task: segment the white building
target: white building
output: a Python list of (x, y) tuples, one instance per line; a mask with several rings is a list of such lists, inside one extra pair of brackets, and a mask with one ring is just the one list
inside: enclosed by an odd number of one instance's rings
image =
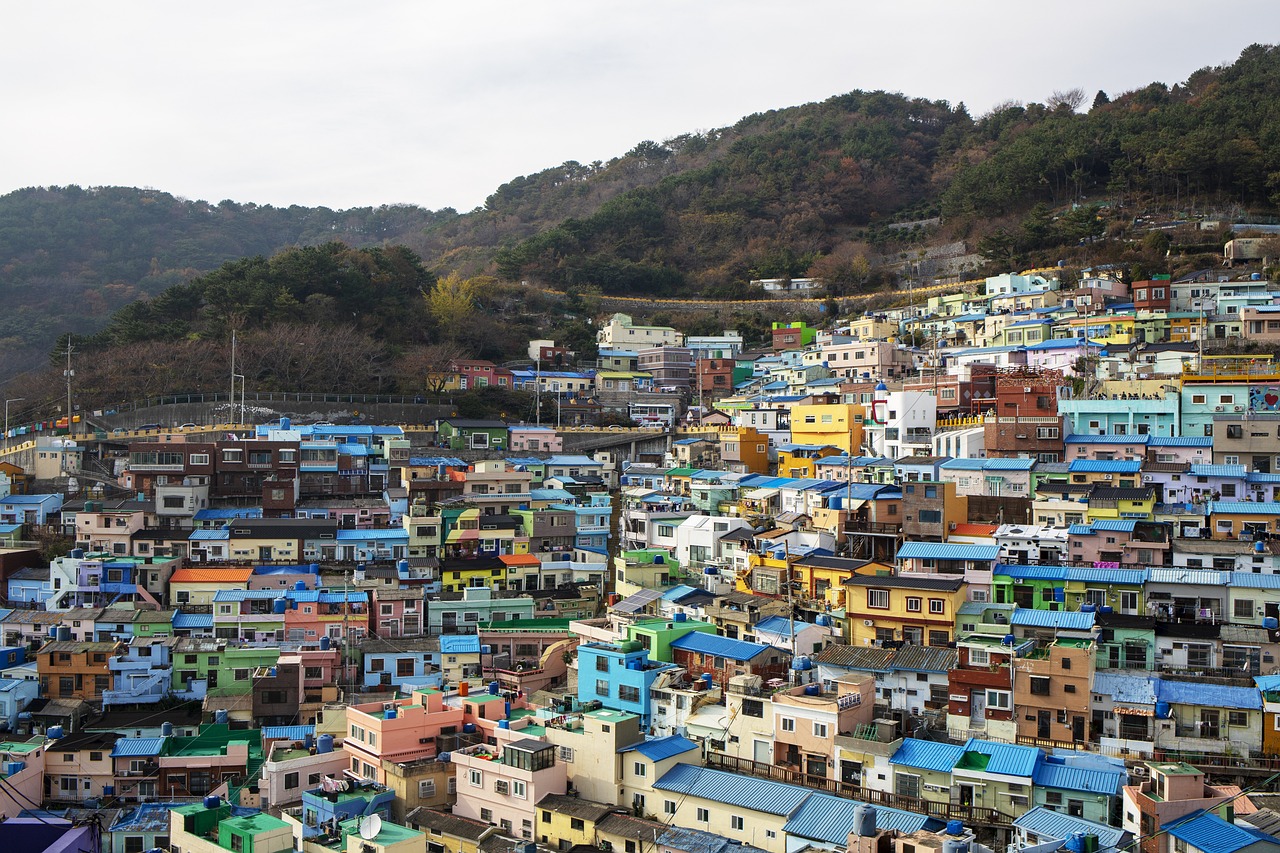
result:
[(671, 327), (635, 325), (629, 315), (616, 313), (609, 320), (597, 333), (597, 342), (600, 348), (631, 350), (642, 348), (664, 346), (683, 346), (685, 336)]
[(985, 429), (981, 426), (972, 427), (936, 433), (933, 438), (933, 456), (953, 458), (985, 458)]
[(676, 558), (681, 566), (699, 569), (709, 564), (720, 565), (725, 557), (720, 544), (720, 538), (731, 531), (740, 530), (750, 530), (751, 526), (745, 519), (715, 516), (695, 515), (685, 519), (676, 530)]
[(877, 390), (876, 399), (885, 401), (873, 403), (873, 411), (868, 414), (870, 422), (864, 427), (869, 455), (898, 459), (904, 456), (933, 454), (933, 434), (936, 423), (937, 399), (931, 394), (921, 391), (899, 391), (889, 392)]

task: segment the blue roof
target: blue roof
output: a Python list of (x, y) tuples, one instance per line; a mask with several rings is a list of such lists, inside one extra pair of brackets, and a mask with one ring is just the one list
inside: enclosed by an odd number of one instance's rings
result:
[(1057, 812), (1042, 806), (1038, 806), (1022, 814), (1013, 822), (1015, 826), (1044, 840), (1049, 839), (1064, 841), (1076, 832), (1097, 835), (1099, 844), (1099, 849), (1103, 851), (1117, 847), (1124, 839), (1126, 832), (1122, 829), (1109, 826)]
[(133, 738), (125, 737), (117, 740), (111, 753), (111, 757), (125, 757), (130, 756), (145, 757), (158, 756), (163, 748), (166, 739), (162, 737)]
[(636, 751), (652, 761), (659, 761), (689, 752), (700, 748), (698, 744), (680, 735), (671, 735), (665, 737), (648, 739), (640, 743), (618, 749), (620, 753), (632, 751)]
[(802, 630), (807, 626), (806, 622), (796, 621), (780, 616), (770, 616), (756, 623), (755, 630), (790, 637), (795, 629)]
[[(854, 823), (854, 811), (862, 804), (858, 801), (823, 793), (812, 793), (784, 826), (783, 831), (791, 836), (844, 846), (847, 842), (850, 829)], [(929, 828), (942, 828), (942, 822), (926, 815), (876, 805), (876, 825), (879, 829), (910, 833)]]
[(1091, 347), (1102, 348), (1101, 344), (1091, 341), (1086, 342), (1083, 338), (1065, 338), (1061, 339), (1053, 339), (1026, 346), (1027, 350), (1034, 350), (1038, 351), (1060, 349), (1083, 347)]
[(1061, 611), (1051, 611), (1020, 607), (1010, 615), (1010, 625), (1015, 626), (1087, 631), (1092, 629), (1095, 622), (1095, 613), (1089, 612)]
[(1280, 515), (1280, 503), (1268, 502), (1248, 502), (1216, 501), (1207, 503), (1207, 512), (1211, 515), (1217, 513), (1247, 515)]
[(214, 520), (249, 519), (262, 518), (262, 508), (207, 508), (198, 510), (193, 518), (197, 521)]
[(982, 466), (984, 470), (1030, 471), (1035, 466), (1035, 460), (1027, 458), (987, 458)]
[(1117, 794), (1126, 777), (1123, 772), (1067, 765), (1056, 761), (1047, 760), (1042, 762), (1036, 767), (1033, 777), (1034, 785), (1112, 796)]
[(1037, 762), (1042, 758), (1042, 752), (1038, 747), (1016, 745), (983, 740), (976, 738), (970, 738), (963, 748), (965, 752), (975, 752), (989, 756), (985, 772), (1017, 776), (1030, 776), (1034, 773)]
[(217, 541), (229, 539), (230, 531), (225, 528), (210, 530), (193, 530), (188, 538), (191, 541)]
[(1156, 688), (1157, 695), (1160, 701), (1187, 705), (1249, 710), (1258, 710), (1262, 708), (1261, 696), (1256, 686), (1252, 687), (1242, 687), (1209, 683), (1200, 681), (1188, 682), (1159, 679)]
[(1261, 841), (1267, 841), (1273, 844), (1278, 843), (1276, 838), (1257, 831), (1252, 832), (1227, 821), (1212, 812), (1199, 810), (1172, 822), (1162, 824), (1161, 829), (1191, 847), (1207, 853), (1231, 853)]
[(478, 635), (441, 635), (439, 639), (440, 652), (444, 654), (479, 654), (481, 648)]
[(1131, 461), (1125, 460), (1085, 460), (1077, 459), (1070, 462), (1067, 470), (1071, 473), (1114, 473), (1131, 474), (1140, 472), (1142, 462), (1135, 460)]
[(729, 806), (737, 806), (778, 816), (790, 817), (813, 792), (802, 787), (689, 764), (677, 764), (652, 785), (656, 790), (673, 791), (687, 795), (716, 801)]
[(409, 464), (414, 467), (436, 467), (443, 466), (451, 468), (466, 468), (469, 463), (457, 457), (437, 456), (412, 456), (409, 460)]
[(1189, 474), (1196, 476), (1202, 476), (1232, 478), (1244, 478), (1248, 472), (1244, 465), (1217, 464), (1204, 464), (1194, 463), (1189, 466)]
[(212, 628), (213, 624), (213, 617), (211, 613), (186, 613), (179, 611), (174, 614), (172, 624), (175, 630), (185, 630), (203, 628)]
[(767, 645), (728, 638), (717, 635), (698, 632), (691, 632), (670, 643), (670, 648), (722, 657), (738, 661), (748, 661), (773, 648)]
[(377, 540), (378, 541), (397, 541), (402, 540), (407, 543), (409, 537), (408, 530), (401, 528), (355, 529), (349, 529), (339, 528), (336, 532), (336, 540), (352, 542)]
[(315, 725), (291, 725), (289, 726), (267, 726), (262, 729), (262, 736), (263, 740), (280, 739), (296, 741), (304, 741), (307, 736), (315, 734)]
[(954, 543), (905, 542), (899, 549), (896, 555), (896, 559), (933, 559), (956, 560), (993, 561), (999, 557), (999, 546), (975, 545)]
[(964, 748), (956, 744), (928, 741), (911, 738), (904, 738), (900, 747), (890, 759), (890, 763), (941, 772), (950, 772), (963, 756)]
[(1207, 448), (1213, 446), (1213, 438), (1208, 436), (1150, 436), (1149, 446), (1154, 447), (1198, 447)]
[(1064, 443), (1069, 444), (1083, 443), (1092, 444), (1110, 444), (1134, 446), (1146, 446), (1153, 436), (1141, 434), (1125, 435), (1103, 434), (1098, 435), (1084, 434), (1073, 434), (1065, 437)]
[(987, 461), (985, 458), (976, 458), (958, 457), (946, 461), (940, 464), (940, 468), (944, 470), (981, 470)]

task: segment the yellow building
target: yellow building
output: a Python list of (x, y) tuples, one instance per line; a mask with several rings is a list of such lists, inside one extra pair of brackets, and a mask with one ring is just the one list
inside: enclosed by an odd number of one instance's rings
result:
[(945, 646), (952, 641), (959, 608), (967, 598), (967, 586), (962, 577), (868, 576), (857, 575), (844, 582), (846, 609), (850, 631), (849, 644), (857, 646), (870, 646), (900, 640), (915, 645)]
[(1095, 315), (1073, 318), (1066, 321), (1065, 325), (1069, 332), (1066, 337), (1086, 338), (1092, 342), (1104, 344), (1127, 344), (1133, 342), (1135, 319), (1133, 315)]
[(1280, 532), (1280, 503), (1264, 502), (1233, 502), (1216, 501), (1208, 503), (1208, 524), (1213, 539), (1235, 539), (1242, 535), (1252, 534), (1258, 532)]
[(224, 590), (246, 590), (253, 573), (253, 567), (230, 567), (226, 568), (185, 568), (174, 571), (169, 581), (170, 600), (174, 606), (187, 606), (191, 605), (210, 606), (217, 592)]
[(840, 450), (833, 445), (799, 444), (779, 444), (778, 449), (777, 475), (783, 477), (806, 479), (817, 479), (816, 462), (820, 459), (841, 454)]
[(429, 850), (441, 850), (445, 853), (479, 853), (481, 842), (497, 831), (496, 827), (483, 822), (433, 809), (422, 808), (410, 812), (406, 825), (425, 834)]
[(540, 844), (559, 850), (565, 850), (576, 845), (596, 846), (596, 825), (617, 809), (617, 806), (595, 802), (566, 794), (548, 794), (537, 803), (536, 838)]
[(1138, 487), (1134, 488), (1095, 488), (1090, 492), (1086, 517), (1087, 522), (1111, 520), (1153, 521), (1156, 502), (1156, 490), (1149, 487)]
[(857, 453), (863, 442), (863, 423), (865, 414), (863, 406), (852, 404), (804, 404), (791, 407), (791, 441), (796, 445), (832, 446), (842, 454)]

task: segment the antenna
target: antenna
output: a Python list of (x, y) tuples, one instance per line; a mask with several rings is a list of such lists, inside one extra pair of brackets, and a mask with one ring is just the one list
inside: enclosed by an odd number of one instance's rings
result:
[(358, 832), (363, 840), (370, 841), (374, 840), (380, 833), (382, 826), (382, 821), (379, 815), (375, 813), (367, 816), (360, 819)]

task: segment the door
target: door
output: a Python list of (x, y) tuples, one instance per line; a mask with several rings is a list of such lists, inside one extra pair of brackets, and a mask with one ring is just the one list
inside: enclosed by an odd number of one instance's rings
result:
[(862, 765), (858, 762), (847, 760), (841, 760), (841, 781), (847, 784), (860, 786)]
[(1075, 715), (1072, 719), (1072, 734), (1074, 743), (1082, 743), (1085, 738), (1085, 720), (1083, 716)]
[(753, 759), (755, 762), (767, 765), (772, 764), (771, 749), (771, 742), (766, 740), (755, 740), (753, 743)]
[(809, 776), (825, 778), (827, 774), (827, 762), (824, 756), (807, 756), (805, 761), (806, 767), (806, 772)]
[(970, 784), (960, 784), (958, 787), (958, 802), (961, 807), (972, 807), (974, 804), (974, 786)]
[(1037, 737), (1041, 739), (1049, 739), (1051, 730), (1050, 727), (1052, 716), (1052, 712), (1045, 710), (1039, 710), (1037, 713)]
[(971, 705), (970, 722), (976, 724), (985, 724), (986, 693), (985, 689), (972, 689), (971, 694), (970, 707)]

